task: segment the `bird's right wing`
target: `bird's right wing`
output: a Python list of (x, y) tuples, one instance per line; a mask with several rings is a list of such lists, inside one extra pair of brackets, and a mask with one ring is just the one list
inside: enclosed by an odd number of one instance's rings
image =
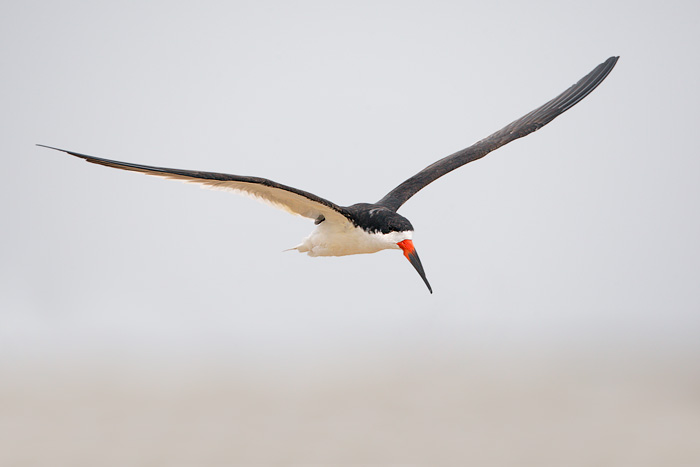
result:
[(232, 191), (249, 196), (283, 210), (293, 214), (313, 219), (318, 223), (326, 219), (343, 222), (351, 222), (349, 215), (345, 209), (327, 200), (308, 192), (284, 185), (264, 178), (209, 172), (164, 168), (117, 161), (87, 155), (43, 145), (37, 145), (48, 148), (61, 151), (95, 164), (171, 179), (200, 184), (204, 187)]
[(427, 167), (395, 188), (377, 203), (395, 211), (417, 192), (438, 178), (468, 163), (483, 157), (492, 151), (514, 140), (525, 136), (539, 129), (579, 102), (595, 89), (607, 76), (615, 65), (619, 57), (614, 56), (608, 59), (572, 86), (558, 96), (484, 139), (467, 148), (457, 152), (438, 161)]

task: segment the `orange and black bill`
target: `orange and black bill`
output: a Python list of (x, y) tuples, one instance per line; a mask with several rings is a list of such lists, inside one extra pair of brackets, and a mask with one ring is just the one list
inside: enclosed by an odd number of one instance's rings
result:
[(397, 243), (397, 244), (403, 251), (405, 256), (414, 267), (424, 281), (430, 292), (432, 294), (432, 289), (427, 279), (422, 265), (418, 255), (413, 244), (412, 240), (408, 239)]

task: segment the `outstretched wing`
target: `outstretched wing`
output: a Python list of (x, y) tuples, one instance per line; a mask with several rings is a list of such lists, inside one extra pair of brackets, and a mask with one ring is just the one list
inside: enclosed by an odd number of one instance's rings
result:
[(514, 140), (525, 136), (539, 129), (576, 104), (594, 90), (607, 76), (615, 65), (619, 57), (615, 56), (608, 59), (568, 89), (550, 101), (482, 140), (469, 147), (444, 158), (427, 167), (395, 188), (377, 203), (395, 211), (420, 190), (440, 177), (468, 163), (481, 158), (498, 148)]
[(121, 162), (87, 155), (43, 145), (39, 146), (64, 152), (92, 163), (161, 177), (199, 184), (208, 188), (228, 190), (250, 196), (256, 199), (293, 214), (313, 219), (318, 223), (326, 219), (349, 221), (348, 214), (343, 208), (327, 200), (308, 192), (280, 184), (270, 180), (262, 178), (219, 173), (184, 170), (158, 167)]

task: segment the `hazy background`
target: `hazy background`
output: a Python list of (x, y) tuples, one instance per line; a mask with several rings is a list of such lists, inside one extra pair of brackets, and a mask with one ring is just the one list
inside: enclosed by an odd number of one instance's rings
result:
[[(0, 269), (0, 464), (7, 465), (225, 465), (240, 463), (317, 464), (644, 465), (697, 465), (700, 461), (700, 256), (698, 120), (700, 58), (697, 2), (395, 2), (22, 2), (5, 2), (0, 15), (0, 145), (3, 163)], [(549, 126), (443, 178), (412, 198), (400, 211), (416, 226), (415, 243), (435, 292), (432, 296), (399, 251), (343, 258), (315, 258), (282, 252), (310, 233), (314, 224), (241, 197), (92, 165), (33, 145), (37, 142), (109, 158), (162, 166), (262, 176), (316, 193), (339, 204), (371, 202), (425, 166), (480, 139), (558, 94), (612, 54), (622, 59), (599, 89)]]

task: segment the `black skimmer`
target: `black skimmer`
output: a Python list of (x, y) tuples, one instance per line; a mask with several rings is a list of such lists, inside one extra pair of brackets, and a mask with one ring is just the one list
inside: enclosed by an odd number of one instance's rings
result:
[(360, 203), (349, 206), (341, 206), (308, 192), (263, 178), (208, 172), (174, 169), (122, 162), (87, 155), (43, 145), (39, 146), (62, 151), (95, 164), (199, 184), (209, 188), (229, 190), (250, 196), (293, 214), (312, 219), (317, 228), (298, 245), (291, 249), (313, 256), (339, 256), (377, 252), (386, 249), (400, 249), (420, 275), (431, 293), (433, 293), (412, 240), (414, 228), (409, 220), (397, 213), (398, 209), (417, 192), (440, 177), (468, 163), (483, 157), (492, 151), (514, 140), (525, 136), (539, 129), (576, 104), (594, 90), (607, 76), (615, 65), (619, 57), (614, 56), (609, 58), (572, 86), (555, 98), (471, 146), (437, 161), (403, 182), (376, 203)]

